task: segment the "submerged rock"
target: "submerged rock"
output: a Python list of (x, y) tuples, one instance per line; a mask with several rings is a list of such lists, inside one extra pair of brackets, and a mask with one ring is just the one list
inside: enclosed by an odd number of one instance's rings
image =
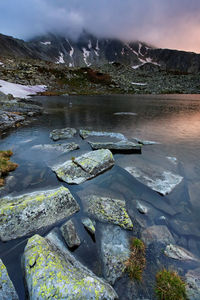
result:
[(93, 195), (87, 195), (89, 196), (83, 198), (84, 206), (85, 211), (90, 215), (95, 217), (96, 218), (100, 221), (102, 221), (112, 223), (120, 226), (125, 229), (131, 230), (133, 229), (133, 225), (131, 220), (126, 210), (126, 202), (123, 200), (104, 197)]
[(96, 222), (91, 220), (90, 218), (83, 218), (82, 221), (82, 223), (84, 226), (90, 233), (94, 235), (96, 230), (95, 226), (96, 224)]
[(120, 140), (127, 140), (127, 139), (124, 135), (120, 133), (109, 132), (105, 132), (99, 131), (101, 132), (96, 131), (82, 130), (80, 130), (79, 133), (82, 138), (85, 139), (89, 137), (96, 136), (103, 137), (107, 137), (116, 138)]
[(68, 161), (63, 164), (55, 166), (52, 169), (57, 175), (59, 178), (66, 182), (70, 184), (79, 184), (85, 182), (85, 181), (94, 177), (101, 173), (110, 168), (114, 165), (114, 159), (112, 153), (108, 150), (100, 149), (102, 150), (98, 150), (90, 152), (89, 152), (79, 157), (74, 159), (73, 161), (71, 160)]
[(111, 286), (103, 280), (94, 275), (91, 271), (84, 266), (77, 260), (73, 256), (66, 248), (63, 243), (53, 231), (45, 238), (43, 238), (38, 235), (33, 236), (28, 242), (24, 254), (25, 277), (29, 293), (30, 300), (39, 299), (106, 299), (110, 300), (118, 299), (117, 294)]
[(141, 202), (137, 201), (137, 210), (142, 214), (147, 214), (148, 210), (148, 208), (140, 203)]
[(1, 199), (0, 206), (0, 236), (1, 240), (6, 241), (20, 237), (28, 234), (43, 227), (51, 225), (60, 220), (70, 216), (80, 210), (79, 206), (76, 201), (73, 197), (68, 189), (64, 187), (60, 187), (53, 190), (35, 192), (16, 197), (8, 197)]
[(146, 228), (143, 232), (142, 231), (141, 237), (145, 244), (148, 246), (152, 243), (155, 242), (165, 244), (175, 244), (175, 241), (172, 235), (168, 229), (167, 226), (163, 225), (157, 225)]
[(166, 256), (167, 256), (174, 259), (184, 261), (189, 261), (187, 260), (194, 261), (199, 261), (199, 259), (192, 254), (192, 253), (185, 249), (179, 246), (170, 244), (169, 246), (168, 244), (164, 252)]
[(77, 232), (74, 222), (71, 220), (70, 220), (61, 226), (61, 230), (63, 238), (64, 238), (69, 248), (78, 247), (81, 243), (80, 239)]
[(158, 142), (147, 140), (137, 139), (139, 138), (134, 137), (134, 141), (135, 139), (139, 144), (144, 145), (148, 145), (161, 144)]
[(124, 141), (123, 139), (122, 141), (116, 142), (92, 142), (88, 141), (93, 150), (102, 149), (108, 149), (115, 152), (123, 152), (121, 153), (128, 152), (130, 153), (135, 152), (141, 152), (141, 145), (139, 145), (135, 143), (128, 141)]
[(103, 270), (104, 276), (109, 283), (114, 284), (116, 280), (122, 276), (125, 269), (125, 262), (129, 257), (130, 252), (129, 247), (129, 241), (128, 237), (127, 232), (116, 226), (108, 225), (104, 226), (101, 226), (102, 237), (101, 240), (101, 251), (103, 263)]
[(19, 299), (14, 287), (13, 284), (10, 279), (6, 268), (1, 259), (0, 260), (0, 299), (3, 300), (17, 300)]
[(186, 287), (187, 295), (189, 300), (199, 300), (200, 298), (200, 268), (197, 269), (188, 271), (185, 276), (186, 278), (186, 283), (187, 283)]
[(65, 128), (63, 129), (57, 129), (53, 130), (50, 134), (50, 138), (54, 140), (55, 141), (62, 139), (66, 139), (71, 138), (77, 133), (77, 130), (73, 128)]
[(75, 143), (67, 143), (63, 144), (52, 144), (36, 145), (31, 148), (35, 150), (52, 151), (56, 151), (60, 152), (67, 153), (71, 151), (79, 149), (79, 145)]
[(182, 181), (183, 177), (179, 175), (171, 173), (170, 171), (164, 171), (161, 173), (151, 169), (150, 170), (146, 169), (146, 170), (139, 169), (135, 167), (126, 167), (125, 170), (127, 171), (133, 176), (139, 180), (139, 181), (148, 186), (157, 192), (158, 192), (163, 195), (169, 194), (178, 184)]

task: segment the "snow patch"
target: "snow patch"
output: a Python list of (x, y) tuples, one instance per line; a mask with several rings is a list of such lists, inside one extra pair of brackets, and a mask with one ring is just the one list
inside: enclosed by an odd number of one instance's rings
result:
[(128, 43), (126, 45), (129, 50), (137, 56), (138, 56), (138, 54), (135, 50), (134, 51)]
[(99, 54), (95, 49), (94, 51), (97, 57), (98, 55), (99, 57)]
[(91, 49), (92, 48), (92, 44), (90, 39), (88, 43), (88, 48)]
[(138, 51), (139, 55), (144, 56), (141, 52), (142, 44), (140, 42), (139, 45)]
[(64, 64), (65, 63), (64, 58), (64, 54), (61, 52), (59, 52), (60, 55), (57, 61), (56, 60), (56, 64)]
[(11, 94), (15, 97), (24, 98), (29, 98), (29, 95), (34, 95), (40, 92), (44, 92), (45, 91), (47, 87), (44, 85), (27, 86), (18, 84), (12, 83), (2, 80), (0, 80), (0, 92), (1, 92), (7, 95), (10, 94)]
[(99, 41), (97, 39), (96, 46), (96, 50), (99, 51), (100, 50), (99, 45)]
[(137, 114), (138, 113), (128, 112), (117, 112), (113, 114), (116, 115), (127, 115), (136, 116)]
[(71, 63), (69, 63), (69, 67), (73, 67), (73, 64)]
[(88, 67), (92, 64), (90, 63), (88, 63), (87, 58), (89, 57), (90, 53), (91, 52), (85, 49), (87, 48), (82, 48), (83, 52), (83, 58), (85, 63)]
[(3, 64), (0, 60), (0, 66), (3, 66), (4, 64), (4, 62)]
[(125, 53), (125, 49), (123, 47), (121, 53), (123, 56)]
[(45, 41), (47, 42), (40, 42), (41, 44), (46, 45), (51, 45), (51, 42), (49, 41)]
[(131, 82), (131, 84), (139, 86), (144, 86), (148, 84), (146, 83), (141, 83)]

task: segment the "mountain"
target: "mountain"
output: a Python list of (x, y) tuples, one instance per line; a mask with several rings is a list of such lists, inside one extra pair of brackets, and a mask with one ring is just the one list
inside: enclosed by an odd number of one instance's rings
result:
[(141, 42), (134, 42), (126, 43), (122, 41), (114, 39), (99, 39), (85, 32), (75, 41), (58, 35), (50, 34), (38, 37), (26, 42), (18, 39), (0, 34), (0, 58), (7, 56), (19, 58), (28, 58), (39, 59), (60, 64), (65, 64), (69, 67), (80, 67), (101, 66), (110, 63), (116, 62), (136, 69), (141, 68), (149, 70), (154, 68), (172, 72), (191, 73), (198, 73), (200, 70), (200, 54), (189, 52), (166, 49), (158, 49)]

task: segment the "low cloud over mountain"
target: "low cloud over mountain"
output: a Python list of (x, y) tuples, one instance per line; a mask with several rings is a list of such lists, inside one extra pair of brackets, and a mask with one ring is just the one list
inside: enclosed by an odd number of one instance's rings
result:
[(200, 23), (200, 0), (194, 0), (124, 0), (62, 0), (2, 0), (0, 3), (0, 32), (6, 34), (25, 39), (29, 39), (37, 35), (45, 34), (47, 32), (52, 32), (76, 38), (80, 33), (84, 29), (100, 37), (118, 38), (125, 40), (141, 40), (153, 44), (158, 47), (165, 47), (200, 52), (200, 37), (199, 33)]

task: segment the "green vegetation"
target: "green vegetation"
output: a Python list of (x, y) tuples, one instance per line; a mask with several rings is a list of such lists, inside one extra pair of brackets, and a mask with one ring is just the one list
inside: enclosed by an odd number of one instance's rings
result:
[(141, 280), (142, 278), (142, 274), (146, 264), (145, 251), (145, 246), (143, 242), (139, 239), (137, 238), (133, 238), (131, 239), (130, 248), (131, 251), (129, 259), (126, 261), (125, 266), (126, 264), (126, 269), (131, 279)]
[(8, 174), (7, 173), (15, 170), (18, 166), (17, 164), (10, 161), (10, 158), (13, 154), (14, 153), (10, 150), (6, 150), (8, 151), (0, 151), (0, 186), (3, 186), (4, 184), (4, 176)]
[(167, 271), (166, 269), (162, 269), (164, 270), (158, 272), (156, 275), (156, 286), (155, 291), (158, 298), (158, 299), (163, 300), (183, 300), (187, 299), (186, 292), (185, 284), (177, 273), (173, 271)]

